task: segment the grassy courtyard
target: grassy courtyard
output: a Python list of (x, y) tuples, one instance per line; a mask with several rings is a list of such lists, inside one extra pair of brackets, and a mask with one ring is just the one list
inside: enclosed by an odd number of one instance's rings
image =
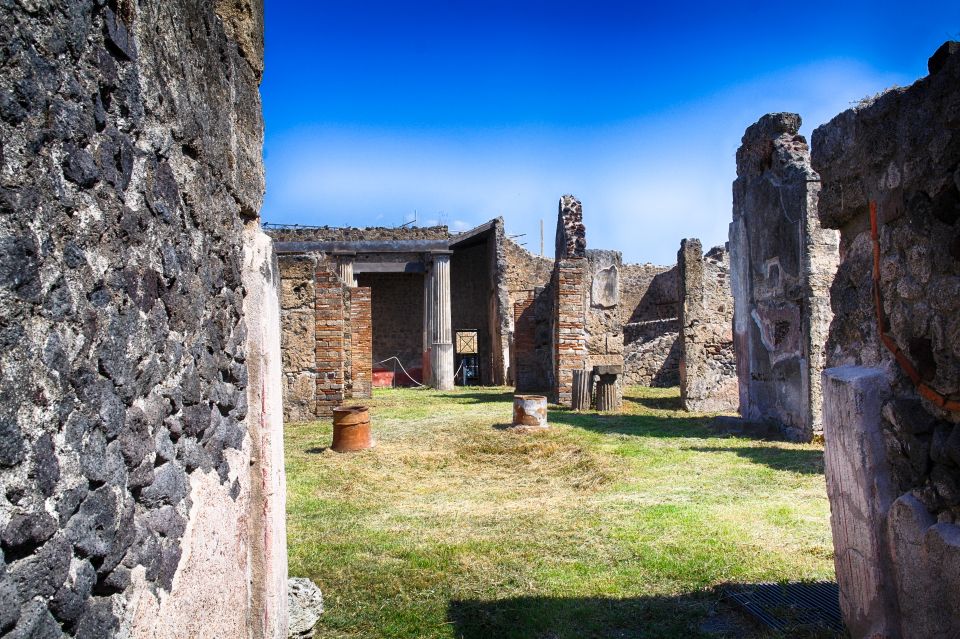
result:
[(358, 454), (330, 452), (331, 426), (327, 423), (292, 424), (286, 430), (290, 574), (311, 577), (323, 589), (326, 610), (318, 628), (319, 637), (488, 638), (557, 639), (562, 638), (719, 637), (734, 617), (731, 636), (763, 636), (722, 605), (715, 586), (727, 582), (833, 580), (832, 550), (821, 447), (719, 436), (706, 427), (707, 418), (680, 411), (677, 389), (629, 388), (624, 415), (577, 414), (558, 409), (550, 410), (551, 431), (525, 435), (500, 428), (511, 419), (511, 390), (469, 388), (445, 395), (428, 390), (378, 390), (370, 403), (377, 447)]

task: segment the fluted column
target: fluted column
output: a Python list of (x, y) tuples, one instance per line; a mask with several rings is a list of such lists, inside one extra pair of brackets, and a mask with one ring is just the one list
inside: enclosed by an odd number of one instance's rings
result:
[(340, 280), (348, 287), (356, 287), (357, 283), (354, 275), (353, 266), (353, 259), (342, 258), (337, 261), (337, 274)]
[(450, 254), (437, 253), (433, 255), (432, 267), (429, 282), (429, 307), (430, 317), (429, 321), (431, 376), (432, 385), (439, 390), (452, 390), (454, 386), (454, 359), (452, 337), (450, 283)]

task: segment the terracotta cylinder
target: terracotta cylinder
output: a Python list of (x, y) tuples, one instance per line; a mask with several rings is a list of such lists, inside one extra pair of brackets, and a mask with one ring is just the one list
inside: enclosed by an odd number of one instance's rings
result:
[(516, 426), (523, 426), (544, 428), (548, 427), (547, 418), (547, 399), (545, 396), (533, 395), (514, 395), (514, 407), (513, 424)]
[(372, 442), (370, 426), (369, 409), (365, 406), (352, 406), (333, 409), (333, 440), (331, 448), (338, 452), (349, 452), (367, 449), (372, 446)]

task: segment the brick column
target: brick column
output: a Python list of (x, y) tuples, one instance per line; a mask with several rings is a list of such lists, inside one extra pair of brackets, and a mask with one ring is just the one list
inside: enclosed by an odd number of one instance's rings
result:
[(452, 390), (454, 386), (453, 350), (451, 320), (450, 289), (450, 254), (438, 253), (433, 255), (431, 274), (429, 281), (429, 302), (430, 368), (432, 385), (439, 390)]
[(316, 291), (316, 361), (317, 373), (316, 416), (331, 416), (333, 408), (342, 404), (344, 393), (343, 363), (344, 359), (344, 298), (340, 279), (327, 265), (319, 265), (315, 281)]
[(556, 309), (557, 313), (555, 331), (555, 362), (557, 393), (557, 403), (566, 406), (571, 406), (573, 387), (573, 370), (583, 370), (586, 364), (587, 349), (585, 327), (585, 278), (586, 258), (573, 258), (557, 262), (555, 271)]
[(357, 287), (351, 289), (350, 324), (352, 348), (352, 397), (356, 399), (370, 398), (372, 391), (372, 336), (371, 287)]

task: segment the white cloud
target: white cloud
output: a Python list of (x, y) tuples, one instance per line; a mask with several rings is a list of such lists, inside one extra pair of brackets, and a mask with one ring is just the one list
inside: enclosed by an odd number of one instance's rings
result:
[(539, 220), (544, 220), (546, 254), (552, 254), (557, 199), (564, 193), (573, 193), (583, 200), (589, 247), (620, 249), (628, 261), (673, 264), (682, 237), (699, 237), (707, 247), (725, 242), (731, 211), (731, 183), (735, 176), (734, 154), (745, 128), (767, 111), (797, 111), (805, 118), (805, 133), (864, 96), (909, 79), (884, 75), (850, 61), (830, 61), (765, 76), (662, 114), (590, 128), (523, 128), (474, 131), (319, 127), (268, 139), (268, 190), (264, 213), (266, 221), (332, 225), (401, 224), (418, 212), (421, 225), (446, 222), (452, 230), (465, 230), (503, 214), (510, 234), (524, 233), (528, 248), (539, 252)]

